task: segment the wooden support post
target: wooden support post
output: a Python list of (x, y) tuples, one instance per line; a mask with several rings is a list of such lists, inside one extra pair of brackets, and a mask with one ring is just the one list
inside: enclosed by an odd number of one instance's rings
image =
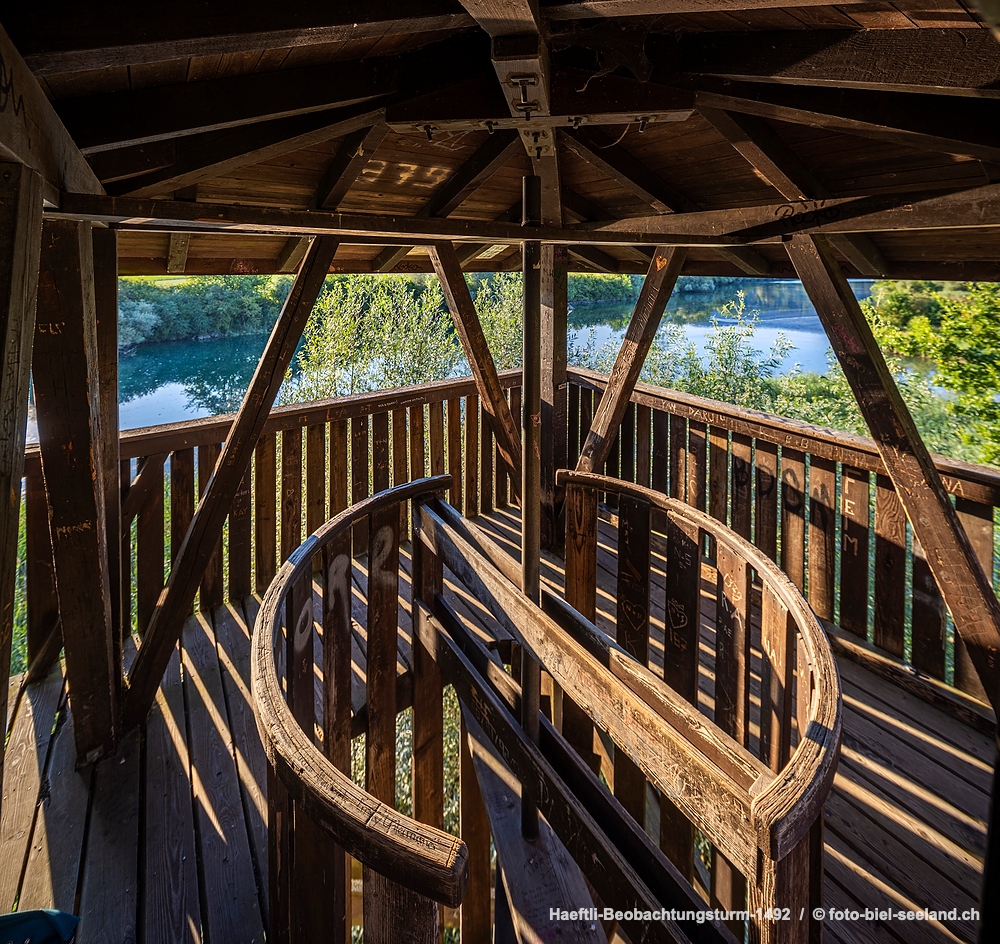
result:
[(915, 536), (927, 553), (927, 561), (995, 710), (1000, 704), (1000, 663), (1000, 604), (951, 503), (937, 471), (893, 379), (850, 286), (831, 257), (830, 250), (820, 237), (796, 236), (787, 244), (790, 258), (822, 320), (834, 350), (852, 388), (898, 496), (912, 524)]
[[(42, 178), (22, 164), (4, 163), (0, 165), (0, 717), (7, 718), (8, 677), (11, 647), (20, 502), (24, 455), (29, 379), (42, 222)], [(44, 552), (48, 552), (47, 541), (43, 541)], [(3, 770), (0, 750), (0, 778)]]
[(254, 449), (314, 303), (320, 292), (337, 248), (338, 239), (320, 236), (312, 244), (274, 328), (218, 461), (205, 495), (199, 505), (148, 627), (145, 641), (135, 660), (125, 700), (125, 722), (130, 727), (139, 725), (147, 713), (184, 622), (191, 609), (200, 578), (220, 536), (224, 522), (254, 453)]
[(509, 468), (515, 487), (519, 487), (521, 476), (521, 452), (518, 429), (503, 395), (494, 361), (490, 352), (472, 298), (453, 245), (449, 243), (439, 243), (429, 248), (430, 258), (440, 283), (476, 384), (484, 410), (484, 416), (488, 416), (502, 459)]
[(555, 472), (567, 464), (567, 372), (568, 262), (565, 249), (545, 244), (541, 252), (541, 465), (541, 541), (543, 547), (556, 551), (562, 549), (564, 532), (559, 526), (560, 503), (556, 499)]
[(651, 262), (620, 350), (612, 369), (608, 384), (581, 452), (577, 470), (587, 472), (600, 472), (608, 456), (618, 428), (621, 423), (653, 339), (658, 329), (662, 315), (686, 256), (686, 248), (662, 247), (657, 249)]
[(97, 329), (98, 377), (100, 393), (101, 437), (101, 452), (104, 475), (105, 508), (113, 651), (118, 700), (121, 696), (123, 664), (123, 637), (127, 634), (122, 620), (121, 541), (121, 517), (118, 400), (118, 278), (117, 233), (109, 228), (93, 229), (94, 274)]
[[(521, 535), (522, 591), (533, 603), (540, 604), (540, 570), (541, 496), (540, 492), (541, 412), (541, 243), (526, 239), (522, 246), (523, 274), (523, 320), (522, 397), (522, 475), (521, 484), (522, 506)], [(541, 674), (540, 665), (523, 651), (521, 667), (522, 702), (522, 725), (528, 738), (538, 744)], [(524, 176), (523, 183), (524, 226), (530, 228), (539, 226), (541, 222), (541, 177)], [(526, 784), (521, 796), (522, 834), (526, 839), (535, 839), (539, 835), (537, 798)]]
[(43, 475), (45, 482), (64, 642), (78, 764), (90, 763), (117, 748), (119, 730), (118, 675), (121, 671), (114, 658), (107, 541), (98, 366), (98, 350), (91, 224), (51, 220), (43, 228), (33, 368), (33, 375)]

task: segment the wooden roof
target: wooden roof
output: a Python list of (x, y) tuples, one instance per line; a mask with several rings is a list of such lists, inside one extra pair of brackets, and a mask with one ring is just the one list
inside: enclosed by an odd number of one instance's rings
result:
[[(813, 0), (541, 0), (540, 9), (525, 0), (369, 0), (363, 2), (215, 3), (179, 0), (165, 9), (106, 1), (91, 4), (23, 3), (3, 12), (3, 26), (109, 195), (216, 204), (474, 221), (518, 220), (522, 176), (535, 170), (556, 190), (545, 221), (554, 225), (874, 195), (928, 193), (986, 187), (1000, 178), (1000, 47), (966, 0), (818, 3)], [(1000, 242), (993, 227), (902, 230), (893, 227), (835, 239), (848, 275), (1000, 279)], [(126, 231), (119, 240), (122, 273), (290, 272), (305, 250), (302, 236)], [(692, 274), (793, 274), (779, 241), (742, 248), (692, 248), (684, 272)], [(359, 235), (339, 247), (333, 268), (343, 271), (430, 271), (426, 249)], [(645, 272), (650, 250), (620, 244), (574, 248), (570, 260), (581, 270)], [(470, 270), (519, 266), (518, 248), (486, 241), (459, 254)], [(528, 121), (519, 110), (520, 81), (533, 72), (522, 99), (541, 103)]]

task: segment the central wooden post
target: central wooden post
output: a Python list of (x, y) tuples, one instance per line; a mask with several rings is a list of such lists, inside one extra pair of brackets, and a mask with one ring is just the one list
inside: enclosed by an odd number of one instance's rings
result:
[[(522, 441), (522, 591), (534, 604), (540, 604), (540, 530), (541, 508), (540, 482), (541, 400), (541, 243), (527, 238), (522, 244), (524, 329), (523, 334)], [(539, 738), (540, 666), (524, 651), (521, 666), (522, 704), (522, 725), (528, 737), (537, 744)], [(541, 178), (527, 175), (523, 180), (523, 226), (536, 227), (541, 225)], [(538, 836), (537, 798), (526, 783), (522, 792), (522, 834), (532, 840)]]
[(564, 535), (559, 525), (560, 502), (556, 498), (555, 472), (567, 465), (567, 332), (568, 308), (568, 258), (565, 248), (546, 244), (541, 249), (541, 453), (541, 543), (546, 549), (558, 552), (563, 547)]

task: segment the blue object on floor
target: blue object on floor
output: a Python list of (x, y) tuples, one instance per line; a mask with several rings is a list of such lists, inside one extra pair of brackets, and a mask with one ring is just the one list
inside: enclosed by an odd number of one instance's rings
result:
[(0, 944), (70, 944), (75, 938), (75, 932), (80, 920), (77, 916), (46, 909), (0, 916)]

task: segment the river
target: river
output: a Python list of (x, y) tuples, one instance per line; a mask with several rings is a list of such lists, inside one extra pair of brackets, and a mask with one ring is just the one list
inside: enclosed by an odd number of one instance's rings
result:
[[(166, 342), (142, 345), (121, 354), (119, 370), (120, 427), (126, 429), (204, 417), (237, 410), (266, 341), (266, 335)], [(794, 345), (782, 364), (781, 371), (825, 372), (828, 341), (815, 311), (798, 281), (761, 280), (745, 284), (746, 310), (760, 313), (754, 340), (757, 348), (767, 351), (781, 332)], [(570, 346), (600, 345), (622, 336), (633, 304), (623, 303), (576, 305), (570, 313)], [(705, 340), (720, 309), (733, 298), (732, 290), (721, 292), (675, 294), (669, 303), (664, 322), (683, 324), (686, 335), (703, 353)], [(871, 281), (852, 282), (857, 297), (864, 298), (870, 293)], [(32, 416), (28, 428), (29, 441), (38, 438)]]

